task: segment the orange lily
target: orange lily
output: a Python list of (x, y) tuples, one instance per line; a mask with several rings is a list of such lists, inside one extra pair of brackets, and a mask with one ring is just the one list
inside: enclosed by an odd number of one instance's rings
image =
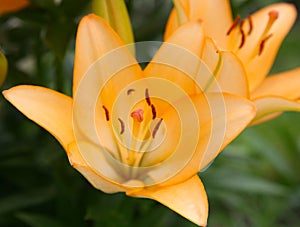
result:
[[(299, 101), (300, 95), (300, 68), (267, 77), (268, 72), (272, 66), (281, 43), (291, 28), (295, 20), (297, 13), (295, 8), (292, 4), (282, 3), (274, 4), (266, 7), (256, 12), (240, 22), (239, 16), (233, 21), (229, 0), (211, 1), (213, 0), (173, 0), (176, 6), (171, 13), (168, 22), (165, 34), (166, 38), (170, 36), (180, 25), (190, 21), (202, 20), (203, 25), (206, 35), (212, 38), (219, 47), (224, 50), (229, 50), (235, 53), (242, 61), (247, 73), (247, 77), (250, 94), (249, 98), (253, 101), (257, 108), (257, 115), (252, 123), (255, 124), (269, 120), (279, 115), (283, 111), (300, 111), (300, 105)], [(228, 79), (219, 84), (229, 83), (236, 84), (232, 86), (239, 86), (238, 81)], [(217, 14), (220, 19), (220, 20), (215, 19)]]
[(30, 2), (28, 1), (30, 0), (0, 0), (0, 15), (7, 13), (8, 13), (20, 10), (28, 6)]
[[(146, 68), (142, 70), (137, 62), (123, 42), (108, 24), (101, 18), (91, 14), (81, 20), (77, 33), (74, 70), (73, 91), (73, 98), (49, 89), (37, 86), (23, 85), (12, 88), (3, 92), (5, 98), (30, 119), (49, 131), (62, 145), (66, 151), (70, 162), (94, 187), (107, 193), (124, 192), (129, 196), (150, 198), (160, 202), (198, 225), (207, 226), (208, 204), (205, 189), (197, 173), (211, 162), (223, 148), (237, 136), (255, 116), (255, 106), (248, 100), (238, 96), (217, 92), (203, 93), (200, 88), (203, 83), (196, 87), (197, 72), (207, 73), (196, 55), (204, 49), (205, 41), (200, 22), (188, 23), (179, 29), (163, 44)], [(224, 77), (232, 74), (236, 66), (238, 73), (243, 72), (238, 59), (229, 52), (221, 52), (224, 60), (219, 72)], [(195, 45), (195, 40), (202, 40)], [(186, 43), (187, 38), (193, 42)]]

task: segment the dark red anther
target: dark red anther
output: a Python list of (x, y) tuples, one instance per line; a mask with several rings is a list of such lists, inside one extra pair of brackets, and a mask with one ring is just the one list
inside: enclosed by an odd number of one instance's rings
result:
[(110, 118), (109, 117), (109, 112), (107, 108), (103, 105), (104, 106), (102, 106), (105, 112), (106, 119), (108, 122)]
[(145, 90), (145, 97), (146, 101), (149, 106), (151, 105), (151, 100), (150, 100), (148, 88)]
[(120, 134), (122, 135), (124, 133), (125, 129), (125, 125), (122, 119), (118, 118), (119, 122), (120, 122), (121, 128)]
[(227, 36), (230, 35), (230, 34), (237, 25), (238, 24), (240, 19), (240, 15), (238, 15), (235, 19), (233, 23), (227, 32), (226, 36), (227, 34)]
[(242, 20), (240, 26), (239, 25), (240, 29), (241, 37), (241, 42), (239, 48), (240, 49), (244, 46), (246, 38), (246, 37), (245, 33), (243, 29), (243, 25), (245, 21), (246, 20)]
[(127, 95), (129, 95), (135, 91), (134, 89), (131, 89), (127, 90)]
[(253, 28), (253, 23), (251, 15), (250, 14), (247, 18), (249, 23), (249, 29), (248, 34), (249, 36), (252, 32)]
[(152, 104), (151, 103), (152, 117), (153, 121), (156, 117), (156, 110), (154, 105)]

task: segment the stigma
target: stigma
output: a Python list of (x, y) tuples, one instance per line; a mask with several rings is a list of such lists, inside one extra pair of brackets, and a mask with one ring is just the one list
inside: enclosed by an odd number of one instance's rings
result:
[(134, 119), (134, 121), (138, 122), (142, 122), (144, 118), (143, 119), (144, 110), (142, 109), (138, 109), (134, 111), (129, 115)]

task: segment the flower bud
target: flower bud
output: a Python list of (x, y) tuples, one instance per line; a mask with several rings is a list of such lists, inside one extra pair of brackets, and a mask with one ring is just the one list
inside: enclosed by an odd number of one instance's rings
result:
[[(108, 23), (118, 34), (124, 42), (126, 44), (134, 43), (134, 38), (130, 20), (126, 6), (124, 0), (93, 0), (92, 7), (93, 12), (97, 15), (105, 19)], [(134, 53), (135, 51), (133, 45), (129, 46), (131, 53), (135, 54)]]
[(5, 79), (7, 71), (7, 66), (8, 66), (6, 58), (2, 52), (0, 50), (0, 86), (2, 85)]

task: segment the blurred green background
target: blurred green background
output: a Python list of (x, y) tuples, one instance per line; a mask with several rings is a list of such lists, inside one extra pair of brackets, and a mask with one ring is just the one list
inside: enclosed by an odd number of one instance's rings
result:
[[(95, 189), (76, 171), (69, 164), (65, 152), (54, 138), (44, 130), (27, 119), (0, 96), (0, 226), (66, 227), (70, 226), (89, 227), (112, 226), (124, 227), (139, 226), (196, 226), (158, 203), (152, 200), (129, 198), (122, 193), (109, 195)], [(300, 113), (286, 113), (273, 121), (248, 129), (222, 153), (206, 171), (200, 173), (209, 196), (210, 208), (208, 226), (218, 227), (251, 226), (259, 227), (278, 226), (299, 227), (300, 221)], [(7, 79), (2, 89), (6, 89), (19, 84), (35, 84), (55, 89), (70, 95), (71, 90), (75, 34), (77, 25), (81, 17), (90, 11), (90, 1), (82, 0), (31, 0), (32, 4), (27, 8), (18, 12), (7, 14), (0, 17), (0, 46), (9, 61), (9, 70)], [(149, 40), (161, 40), (166, 20), (172, 6), (171, 0), (127, 0), (126, 3), (132, 20), (136, 41)], [(284, 42), (272, 71), (277, 72), (300, 66), (300, 25), (299, 20)], [(260, 7), (280, 1), (272, 0), (231, 0), (234, 14), (247, 15)]]

